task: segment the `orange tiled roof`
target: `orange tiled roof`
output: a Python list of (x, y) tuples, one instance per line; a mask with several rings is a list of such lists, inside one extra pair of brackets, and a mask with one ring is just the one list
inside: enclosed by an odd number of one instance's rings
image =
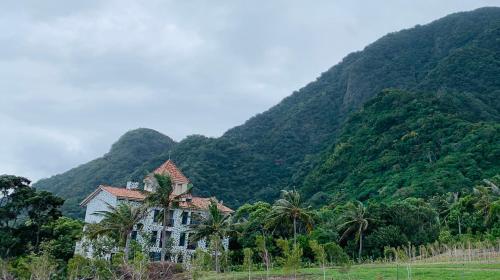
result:
[(101, 185), (100, 188), (110, 193), (119, 198), (124, 198), (133, 200), (137, 200), (141, 201), (145, 199), (147, 195), (139, 190), (138, 190), (122, 188), (118, 187), (106, 186)]
[(188, 178), (184, 176), (184, 175), (171, 160), (168, 160), (159, 167), (152, 173), (157, 174), (164, 175), (168, 175), (171, 177), (172, 181), (176, 183), (185, 184), (189, 183), (189, 182)]
[[(210, 203), (211, 198), (193, 197), (190, 198), (193, 199), (189, 202), (185, 201), (186, 202), (181, 202), (179, 206), (182, 208), (190, 208), (202, 210), (208, 210)], [(234, 211), (221, 203), (218, 203), (218, 209), (223, 212), (228, 213), (234, 212)]]
[(97, 189), (85, 198), (80, 204), (80, 206), (84, 206), (97, 195), (102, 191), (105, 191), (117, 197), (118, 198), (132, 200), (141, 201), (145, 199), (146, 195), (143, 191), (123, 188), (121, 187), (115, 187), (104, 185), (100, 185)]

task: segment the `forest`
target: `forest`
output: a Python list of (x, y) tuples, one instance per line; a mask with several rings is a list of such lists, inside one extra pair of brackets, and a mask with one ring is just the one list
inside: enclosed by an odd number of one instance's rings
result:
[[(343, 267), (348, 270), (351, 265), (365, 263), (416, 260), (433, 257), (439, 257), (454, 247), (468, 248), (471, 256), (480, 250), (491, 247), (495, 252), (500, 235), (500, 176), (484, 179), (470, 191), (450, 192), (432, 196), (427, 199), (413, 197), (387, 202), (374, 200), (364, 203), (357, 200), (328, 204), (317, 209), (306, 204), (298, 191), (284, 189), (277, 200), (271, 203), (261, 201), (242, 205), (231, 215), (225, 215), (218, 209), (216, 201), (212, 201), (208, 214), (192, 226), (189, 237), (197, 240), (204, 238), (210, 240), (209, 251), (197, 249), (189, 269), (183, 269), (182, 265), (165, 262), (149, 262), (148, 247), (130, 240), (131, 231), (151, 205), (161, 205), (163, 196), (148, 195), (146, 207), (123, 203), (102, 213), (102, 220), (83, 229), (83, 223), (61, 215), (62, 199), (47, 192), (31, 188), (27, 179), (21, 177), (2, 175), (0, 181), (3, 196), (0, 202), (0, 246), (1, 258), (0, 269), (3, 279), (166, 279), (162, 275), (177, 275), (200, 279), (210, 271), (223, 274), (232, 271), (260, 270), (269, 272), (278, 269), (291, 277), (302, 267)], [(88, 259), (74, 254), (75, 242), (84, 236), (89, 239), (94, 249), (94, 258)], [(224, 237), (231, 238), (226, 251), (221, 242)], [(102, 257), (115, 251), (110, 261)], [(168, 242), (164, 242), (164, 251), (168, 252)], [(170, 178), (162, 179), (171, 187)]]

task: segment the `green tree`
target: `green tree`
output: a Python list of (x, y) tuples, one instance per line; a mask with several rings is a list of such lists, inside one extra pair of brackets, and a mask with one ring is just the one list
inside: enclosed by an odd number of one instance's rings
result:
[(10, 175), (0, 175), (0, 256), (5, 258), (13, 256), (18, 256), (27, 253), (32, 249), (35, 252), (39, 252), (39, 247), (40, 243), (44, 237), (48, 237), (43, 231), (44, 226), (51, 223), (56, 220), (61, 216), (60, 208), (64, 200), (45, 191), (38, 191), (30, 186), (30, 181), (26, 178)]
[(500, 194), (500, 189), (496, 184), (489, 180), (484, 179), (484, 185), (476, 186), (473, 190), (473, 192), (476, 197), (476, 201), (474, 204), (475, 208), (481, 212), (485, 218), (485, 223), (487, 223), (491, 208), (495, 200), (497, 200)]
[(66, 262), (73, 257), (75, 249), (75, 243), (81, 238), (83, 229), (83, 222), (67, 217), (60, 217), (60, 218), (42, 227), (42, 231), (46, 232), (47, 236), (41, 244), (41, 248), (57, 259)]
[(108, 205), (108, 211), (98, 211), (93, 214), (102, 217), (102, 220), (93, 227), (89, 227), (88, 236), (92, 239), (98, 238), (101, 236), (108, 236), (116, 239), (124, 248), (124, 261), (128, 263), (131, 237), (131, 234), (134, 228), (145, 216), (147, 212), (144, 207), (134, 206), (128, 203), (121, 203), (116, 206)]
[(309, 232), (313, 229), (313, 214), (310, 207), (305, 207), (302, 202), (300, 194), (296, 191), (289, 191), (283, 190), (280, 198), (273, 204), (271, 212), (268, 218), (270, 225), (275, 226), (280, 224), (291, 225), (293, 226), (293, 234), (294, 246), (296, 246), (297, 240), (298, 223), (302, 223), (304, 226), (306, 231)]
[(283, 265), (285, 272), (289, 272), (289, 271), (293, 270), (294, 275), (294, 279), (296, 279), (297, 271), (300, 267), (301, 263), (301, 259), (303, 252), (302, 248), (299, 246), (294, 244), (291, 249), (288, 240), (284, 239), (278, 239), (275, 244), (281, 249), (283, 256), (283, 260), (282, 258)]
[(257, 235), (256, 238), (255, 242), (256, 246), (260, 253), (262, 261), (263, 261), (264, 265), (266, 268), (266, 280), (269, 276), (269, 272), (271, 261), (271, 257), (267, 248), (266, 243), (266, 237), (263, 235)]
[(317, 240), (310, 240), (309, 243), (310, 248), (314, 251), (315, 260), (321, 267), (323, 271), (323, 279), (326, 280), (326, 265), (327, 255), (324, 246), (318, 243)]
[(253, 255), (254, 253), (252, 249), (250, 248), (245, 248), (243, 249), (244, 255), (244, 260), (243, 265), (248, 272), (248, 279), (250, 280), (251, 278), (251, 272), (253, 264)]
[(170, 210), (178, 204), (180, 196), (185, 194), (190, 191), (190, 187), (186, 192), (179, 194), (174, 194), (174, 189), (173, 184), (170, 177), (166, 175), (155, 174), (154, 177), (157, 183), (156, 190), (148, 194), (146, 198), (146, 202), (149, 206), (162, 208), (162, 212), (163, 224), (161, 238), (162, 236), (161, 261), (165, 261), (165, 257), (167, 253), (167, 245), (166, 234), (168, 223), (168, 221), (173, 217), (169, 217)]
[(233, 231), (232, 227), (232, 223), (231, 216), (221, 211), (218, 206), (218, 202), (211, 199), (209, 207), (207, 216), (202, 215), (199, 219), (199, 223), (193, 227), (193, 233), (191, 237), (193, 241), (198, 241), (204, 239), (211, 239), (211, 242), (214, 247), (214, 251), (216, 271), (218, 274), (220, 271), (219, 260), (221, 247), (220, 245), (221, 241), (228, 237)]
[(365, 230), (367, 230), (369, 223), (369, 218), (366, 217), (366, 208), (361, 202), (357, 201), (347, 203), (343, 210), (339, 219), (339, 224), (338, 229), (344, 231), (340, 239), (343, 240), (354, 233), (355, 234), (355, 238), (359, 244), (358, 257), (359, 262), (361, 262), (361, 258), (363, 245), (363, 234)]

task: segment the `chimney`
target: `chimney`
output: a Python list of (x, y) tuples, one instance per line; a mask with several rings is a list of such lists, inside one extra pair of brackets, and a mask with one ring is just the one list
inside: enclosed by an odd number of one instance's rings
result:
[(126, 185), (126, 189), (131, 189), (129, 190), (137, 189), (139, 188), (139, 184), (138, 182), (128, 181)]

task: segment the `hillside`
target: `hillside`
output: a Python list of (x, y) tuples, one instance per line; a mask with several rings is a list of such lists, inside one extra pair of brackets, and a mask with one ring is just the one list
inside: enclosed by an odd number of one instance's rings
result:
[(417, 94), (393, 90), (386, 90), (365, 104), (362, 110), (351, 117), (344, 127), (337, 143), (324, 153), (322, 163), (306, 179), (303, 191), (310, 194), (316, 193), (316, 199), (332, 196), (334, 200), (340, 201), (353, 199), (364, 200), (371, 199), (400, 199), (408, 197), (429, 197), (437, 193), (456, 192), (469, 190), (483, 179), (492, 177), (500, 172), (500, 117), (483, 116), (479, 114), (469, 114), (470, 110), (463, 105), (474, 106), (477, 111), (487, 110), (489, 106), (468, 95), (441, 95), (422, 93)]
[[(441, 95), (458, 96), (467, 93), (468, 99), (460, 97), (455, 100), (464, 103), (460, 108), (464, 116), (480, 115), (485, 120), (498, 120), (500, 108), (500, 43), (500, 8), (484, 8), (469, 12), (453, 14), (428, 24), (389, 34), (371, 44), (361, 51), (350, 54), (339, 63), (324, 73), (315, 81), (307, 85), (267, 111), (252, 118), (242, 125), (229, 130), (221, 137), (189, 136), (172, 148), (172, 157), (193, 182), (197, 192), (206, 195), (215, 195), (234, 207), (248, 201), (275, 199), (279, 189), (295, 185), (300, 187), (307, 175), (306, 195), (311, 196), (319, 190), (332, 191), (338, 181), (317, 181), (310, 171), (327, 173), (324, 161), (333, 148), (348, 116), (359, 109), (362, 105), (386, 88), (394, 88), (415, 92), (427, 92)], [(64, 196), (76, 188), (78, 193), (94, 188), (97, 180), (92, 180), (93, 173), (84, 174), (74, 170), (39, 182), (37, 186), (50, 189)], [(140, 178), (168, 157), (168, 149), (162, 149), (163, 153), (157, 152), (130, 170), (131, 177), (120, 172), (120, 178)], [(73, 178), (78, 174), (82, 177), (87, 177), (84, 184), (77, 184)], [(108, 183), (117, 183), (119, 177), (109, 178)], [(471, 101), (485, 106), (474, 106)], [(74, 202), (69, 202), (71, 208)]]
[(84, 213), (82, 208), (77, 207), (79, 203), (100, 184), (108, 184), (125, 185), (130, 175), (146, 161), (152, 160), (159, 154), (166, 150), (170, 150), (175, 146), (175, 142), (170, 138), (156, 131), (142, 128), (130, 131), (121, 136), (117, 142), (113, 144), (109, 152), (102, 157), (96, 159), (72, 169), (62, 174), (38, 181), (35, 185), (35, 187), (53, 192), (61, 196), (66, 199), (63, 209), (67, 215), (78, 216)]

